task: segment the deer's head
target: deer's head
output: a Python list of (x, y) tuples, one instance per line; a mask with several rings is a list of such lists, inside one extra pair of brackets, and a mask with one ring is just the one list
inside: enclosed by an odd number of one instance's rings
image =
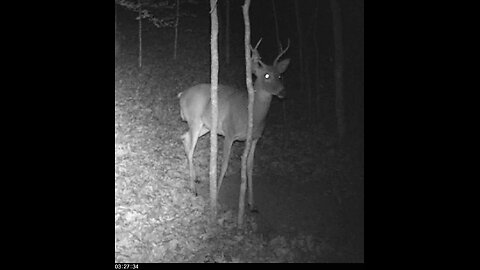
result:
[(285, 95), (284, 86), (282, 80), (282, 75), (287, 69), (291, 59), (285, 59), (279, 62), (278, 61), (283, 54), (287, 51), (290, 45), (290, 41), (289, 40), (287, 48), (281, 50), (278, 56), (274, 61), (273, 65), (268, 65), (262, 62), (260, 55), (257, 49), (261, 42), (261, 38), (255, 47), (256, 48), (251, 47), (252, 57), (252, 71), (256, 78), (255, 83), (255, 87), (256, 91), (262, 90), (277, 96), (282, 99)]

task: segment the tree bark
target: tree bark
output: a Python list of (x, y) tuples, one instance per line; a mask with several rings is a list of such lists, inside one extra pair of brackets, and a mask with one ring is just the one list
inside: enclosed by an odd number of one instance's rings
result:
[(249, 101), (248, 106), (248, 119), (247, 138), (245, 144), (245, 148), (242, 156), (242, 160), (240, 194), (239, 202), (238, 219), (238, 227), (241, 228), (243, 227), (244, 214), (245, 208), (245, 196), (247, 184), (247, 160), (251, 146), (252, 142), (253, 118), (254, 92), (252, 80), (252, 74), (250, 44), (250, 21), (249, 16), (250, 0), (245, 0), (243, 7), (243, 12), (245, 28), (245, 50), (246, 72), (246, 82), (248, 93), (248, 97)]
[(139, 68), (142, 68), (142, 17), (141, 12), (142, 8), (141, 4), (141, 0), (139, 0), (138, 3), (139, 9), (138, 16), (139, 16), (138, 20), (139, 24), (138, 23), (139, 29), (138, 27), (139, 45), (139, 49), (138, 62)]
[(178, 34), (179, 18), (180, 0), (177, 0), (176, 3), (176, 14), (175, 29), (174, 46), (174, 55), (173, 57), (175, 61), (177, 58), (178, 39)]
[(210, 170), (209, 174), (210, 178), (210, 195), (211, 217), (212, 224), (216, 220), (217, 210), (217, 150), (218, 152), (217, 143), (218, 108), (218, 75), (219, 71), (218, 56), (218, 25), (217, 4), (217, 0), (210, 0), (211, 14), (211, 94), (212, 122), (210, 130), (210, 143), (211, 147), (210, 152), (211, 152), (210, 159)]

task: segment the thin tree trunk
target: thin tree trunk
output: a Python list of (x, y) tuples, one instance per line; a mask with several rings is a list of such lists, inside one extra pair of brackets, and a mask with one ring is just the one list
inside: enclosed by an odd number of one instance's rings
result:
[(215, 221), (217, 213), (217, 150), (218, 152), (217, 143), (218, 108), (218, 75), (219, 71), (218, 56), (218, 25), (217, 4), (217, 0), (210, 0), (211, 14), (211, 94), (212, 122), (210, 130), (210, 143), (211, 147), (210, 152), (211, 152), (210, 159), (210, 170), (209, 174), (210, 178), (210, 193), (211, 219), (212, 223)]
[(178, 38), (178, 34), (179, 18), (180, 0), (177, 0), (176, 3), (176, 15), (175, 30), (174, 47), (174, 55), (173, 57), (175, 61), (177, 58), (177, 54)]
[(246, 72), (246, 82), (248, 93), (249, 102), (248, 105), (248, 121), (247, 136), (245, 144), (245, 148), (242, 156), (242, 160), (240, 194), (239, 202), (238, 219), (238, 227), (241, 228), (243, 227), (243, 223), (245, 207), (245, 195), (247, 184), (247, 160), (251, 146), (252, 142), (253, 116), (254, 94), (254, 90), (252, 80), (252, 74), (250, 44), (250, 21), (249, 16), (250, 0), (245, 0), (243, 7), (243, 12), (245, 28), (245, 50)]
[(339, 4), (337, 0), (330, 0), (332, 15), (333, 26), (334, 42), (335, 58), (334, 67), (335, 87), (335, 91), (336, 97), (335, 104), (337, 124), (337, 130), (339, 138), (339, 143), (343, 142), (346, 130), (345, 114), (344, 107), (343, 79), (343, 39), (342, 35), (343, 30), (341, 13), (341, 9)]
[(315, 127), (319, 127), (319, 121), (320, 93), (321, 89), (320, 72), (320, 56), (318, 36), (318, 13), (319, 9), (317, 1), (315, 10), (313, 31), (314, 51), (315, 58), (314, 69), (314, 75), (315, 80), (314, 83), (315, 94), (314, 115)]
[(138, 18), (139, 24), (138, 23), (139, 27), (138, 32), (139, 38), (139, 53), (138, 60), (139, 68), (142, 68), (142, 16), (141, 11), (142, 9), (141, 0), (138, 1), (139, 9), (139, 14), (138, 12), (139, 20)]
[(275, 27), (276, 39), (278, 51), (280, 53), (282, 49), (281, 47), (282, 47), (280, 39), (279, 30), (278, 19), (277, 15), (276, 8), (275, 0), (271, 0), (272, 5), (272, 9), (274, 18)]
[(318, 28), (318, 0), (315, 4), (315, 10), (313, 14), (312, 23), (313, 47), (314, 59), (313, 67), (314, 65), (313, 71), (314, 69), (313, 76), (314, 80), (313, 85), (313, 90), (315, 93), (315, 98), (310, 102), (313, 102), (313, 119), (315, 126), (315, 128), (318, 127), (318, 109), (319, 105), (318, 101), (319, 101), (318, 97), (320, 96), (319, 92), (320, 84), (320, 51), (319, 47), (317, 34)]
[[(280, 39), (279, 29), (277, 13), (276, 8), (275, 0), (271, 0), (272, 5), (272, 9), (274, 17), (275, 27), (276, 39), (278, 51), (278, 53), (281, 53), (282, 49), (282, 45)], [(285, 100), (280, 103), (282, 103), (283, 121), (282, 143), (283, 147), (285, 147), (287, 143), (287, 136), (288, 132), (287, 125), (287, 108), (286, 106), (287, 104)]]
[[(312, 35), (315, 36), (315, 32), (317, 24), (318, 24), (317, 20), (318, 6), (319, 1), (315, 1), (315, 7), (310, 20), (305, 27), (307, 30), (305, 31), (306, 35), (305, 34), (306, 41), (304, 54), (307, 55), (304, 65), (305, 77), (304, 75), (305, 80), (306, 88), (308, 92), (308, 123), (314, 127), (316, 123), (316, 109), (315, 98), (317, 94), (316, 82), (315, 78), (319, 77), (315, 71), (315, 57), (307, 57), (315, 54), (315, 48), (311, 47), (312, 42), (311, 41)], [(312, 38), (315, 39), (315, 37)]]
[(305, 74), (304, 70), (305, 64), (303, 52), (303, 34), (299, 10), (298, 0), (294, 0), (294, 7), (296, 19), (296, 25), (298, 36), (298, 44), (299, 56), (300, 76), (300, 89), (302, 93), (304, 92), (305, 88)]

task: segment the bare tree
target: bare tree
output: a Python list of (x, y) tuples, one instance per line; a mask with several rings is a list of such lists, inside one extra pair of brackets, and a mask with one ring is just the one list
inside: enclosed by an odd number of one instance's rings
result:
[(276, 40), (279, 53), (282, 50), (281, 45), (279, 30), (279, 27), (277, 14), (275, 0), (271, 0), (272, 6), (272, 10), (274, 18), (275, 28)]
[(139, 48), (138, 63), (140, 69), (142, 66), (142, 4), (141, 0), (138, 0), (139, 9), (138, 10), (138, 23), (139, 29), (138, 27), (139, 44)]
[(178, 59), (177, 58), (177, 54), (178, 38), (178, 34), (179, 20), (180, 0), (176, 0), (176, 11), (175, 28), (174, 48), (174, 60)]
[(210, 178), (210, 195), (211, 215), (211, 220), (215, 222), (217, 211), (217, 150), (218, 152), (217, 143), (218, 109), (218, 75), (219, 71), (218, 56), (218, 23), (217, 4), (217, 0), (210, 0), (211, 14), (211, 96), (212, 120), (210, 138), (211, 147), (210, 148), (211, 155), (210, 156), (210, 170), (209, 174)]
[[(271, 0), (272, 5), (272, 9), (274, 17), (275, 28), (276, 40), (279, 54), (283, 49), (282, 46), (280, 39), (279, 28), (277, 10), (275, 2), (275, 0)], [(286, 145), (287, 141), (287, 136), (288, 132), (287, 131), (287, 111), (286, 102), (282, 102), (283, 120), (283, 141), (283, 145)]]
[[(143, 39), (142, 37), (143, 19), (146, 19), (158, 28), (164, 28), (166, 27), (175, 29), (175, 34), (173, 58), (176, 58), (178, 45), (178, 34), (179, 16), (195, 16), (187, 12), (180, 15), (180, 4), (183, 0), (169, 1), (160, 1), (162, 2), (143, 0), (115, 0), (115, 3), (131, 11), (138, 13), (138, 17), (136, 18), (139, 22), (138, 32), (139, 40), (139, 50), (138, 63), (139, 67), (142, 67), (143, 53)], [(160, 18), (156, 16), (150, 10), (157, 10), (164, 11)], [(197, 2), (190, 0), (186, 0), (190, 3), (197, 4)], [(175, 9), (175, 13), (169, 12)]]
[[(322, 88), (321, 84), (320, 69), (320, 54), (318, 36), (317, 31), (318, 33), (318, 21), (317, 23), (319, 9), (319, 5), (317, 0), (314, 14), (313, 27), (313, 36), (315, 61), (314, 66), (314, 77), (315, 79), (314, 84), (314, 88), (316, 92), (315, 100), (314, 113), (314, 119), (315, 123), (318, 124), (319, 113), (320, 101), (320, 92)], [(316, 128), (319, 125), (315, 125)]]
[(245, 148), (242, 156), (241, 165), (241, 176), (240, 195), (239, 200), (238, 221), (238, 227), (243, 227), (243, 223), (245, 207), (245, 194), (247, 186), (247, 160), (251, 147), (252, 141), (253, 119), (254, 90), (253, 86), (251, 61), (250, 22), (249, 16), (250, 0), (245, 0), (243, 7), (243, 12), (245, 28), (245, 50), (246, 72), (246, 82), (248, 93), (248, 122), (247, 135), (245, 144)]
[(298, 50), (299, 56), (300, 76), (300, 88), (302, 92), (305, 88), (304, 81), (305, 83), (305, 77), (304, 66), (305, 64), (303, 52), (303, 32), (301, 22), (298, 0), (294, 0), (294, 7), (296, 19), (296, 25), (298, 36)]

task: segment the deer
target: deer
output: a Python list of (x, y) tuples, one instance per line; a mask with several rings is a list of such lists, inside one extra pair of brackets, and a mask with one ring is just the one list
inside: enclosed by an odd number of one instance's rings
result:
[[(256, 78), (254, 82), (254, 97), (252, 142), (247, 157), (247, 171), (248, 203), (250, 210), (255, 211), (253, 195), (253, 181), (252, 177), (254, 154), (257, 143), (262, 135), (266, 122), (266, 117), (270, 107), (273, 95), (284, 99), (285, 93), (281, 75), (285, 72), (289, 65), (291, 59), (286, 59), (278, 62), (288, 49), (290, 45), (290, 39), (285, 49), (281, 48), (280, 52), (271, 66), (263, 63), (257, 49), (261, 42), (261, 38), (254, 48), (250, 47), (252, 55), (252, 72)], [(209, 132), (212, 123), (211, 118), (211, 84), (197, 84), (178, 94), (180, 106), (181, 119), (188, 123), (189, 130), (181, 136), (187, 156), (190, 180), (190, 189), (197, 195), (195, 183), (197, 182), (193, 160), (193, 155), (198, 139)], [(224, 136), (222, 165), (217, 190), (219, 192), (228, 167), (231, 149), (233, 142), (246, 140), (248, 124), (248, 93), (229, 86), (218, 84), (218, 117), (217, 134)]]

